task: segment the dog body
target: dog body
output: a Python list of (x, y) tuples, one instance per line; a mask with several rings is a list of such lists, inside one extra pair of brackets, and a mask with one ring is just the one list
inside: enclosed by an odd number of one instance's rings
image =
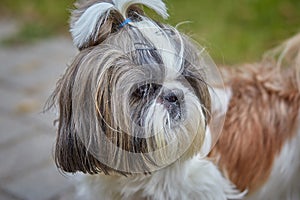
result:
[[(209, 156), (214, 159), (216, 164), (227, 178), (233, 182), (241, 191), (248, 189), (247, 199), (288, 199), (292, 200), (300, 198), (300, 194), (299, 190), (300, 186), (300, 155), (299, 146), (300, 142), (299, 93), (299, 82), (296, 81), (297, 71), (294, 65), (298, 65), (297, 62), (289, 63), (291, 68), (279, 69), (277, 65), (274, 61), (266, 60), (261, 63), (252, 64), (243, 66), (237, 69), (224, 68), (224, 77), (227, 87), (231, 89), (227, 97), (231, 100), (228, 106), (226, 118), (222, 133), (216, 145)], [(299, 54), (299, 35), (289, 41), (293, 43), (293, 47), (298, 49), (295, 55)], [(286, 51), (291, 50), (290, 44), (285, 44)]]
[(225, 68), (221, 69), (222, 78), (204, 49), (194, 44), (189, 38), (170, 26), (152, 20), (145, 15), (139, 4), (149, 7), (164, 17), (168, 16), (164, 3), (160, 0), (90, 0), (80, 4), (72, 14), (71, 31), (74, 43), (80, 51), (59, 82), (51, 100), (59, 105), (58, 133), (55, 152), (55, 160), (58, 167), (64, 171), (72, 173), (81, 172), (85, 173), (77, 185), (80, 199), (212, 199), (220, 200), (249, 198), (254, 199), (300, 199), (299, 187), (300, 165), (300, 129), (299, 122), (300, 94), (299, 90), (300, 36), (295, 37), (284, 44), (274, 55), (279, 55), (278, 60), (271, 56), (260, 63), (242, 67), (236, 70)]
[[(94, 200), (101, 196), (105, 199), (146, 199), (150, 197), (155, 199), (236, 199), (263, 200), (267, 199), (278, 200), (296, 200), (300, 198), (300, 159), (300, 153), (299, 149), (300, 141), (299, 93), (291, 81), (289, 86), (279, 82), (278, 71), (274, 72), (274, 62), (269, 68), (261, 64), (248, 65), (237, 69), (222, 68), (226, 83), (226, 90), (215, 89), (224, 99), (223, 107), (229, 116), (229, 109), (235, 109), (230, 116), (237, 119), (232, 119), (227, 116), (222, 134), (208, 158), (195, 157), (183, 163), (177, 162), (172, 165), (149, 176), (140, 175), (131, 177), (107, 176), (103, 175), (95, 176), (84, 176), (77, 187), (80, 195), (85, 198), (87, 194)], [(266, 92), (267, 96), (245, 92), (240, 96), (237, 89), (233, 87), (231, 81), (241, 80), (235, 85), (244, 89), (247, 83), (254, 93), (259, 86), (263, 87), (261, 92)], [(228, 138), (226, 126), (230, 130), (241, 123), (245, 130), (235, 130), (232, 136), (237, 138)], [(241, 117), (241, 109), (250, 109), (249, 112), (255, 112), (259, 118), (254, 124), (253, 114), (248, 113)], [(232, 104), (233, 99), (242, 97), (247, 98), (247, 102)], [(253, 131), (256, 126), (267, 126), (262, 130), (273, 130), (261, 133)], [(294, 80), (294, 69), (289, 69), (290, 73), (288, 77)], [(234, 185), (229, 180), (237, 185), (240, 190), (245, 192), (239, 194)], [(266, 112), (262, 112), (266, 107), (262, 100), (271, 107)], [(227, 173), (235, 160), (237, 166), (233, 166), (231, 174)], [(222, 147), (227, 149), (222, 155), (219, 149)], [(272, 83), (282, 88), (277, 91)], [(264, 79), (262, 71), (266, 73), (268, 80)], [(222, 163), (222, 159), (228, 160), (230, 163)], [(268, 122), (264, 122), (268, 119), (265, 115), (271, 115)], [(270, 103), (274, 99), (279, 102)], [(258, 152), (258, 148), (262, 148), (262, 152)], [(238, 151), (240, 155), (232, 155)], [(260, 102), (255, 105), (252, 101)], [(239, 104), (243, 108), (236, 108)], [(247, 159), (242, 162), (238, 159)], [(240, 148), (246, 148), (243, 152)], [(253, 157), (249, 158), (253, 152)], [(242, 141), (243, 145), (239, 146)]]

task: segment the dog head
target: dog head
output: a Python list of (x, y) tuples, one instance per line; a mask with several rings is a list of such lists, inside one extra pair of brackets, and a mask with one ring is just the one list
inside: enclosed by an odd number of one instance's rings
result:
[(164, 17), (168, 16), (163, 2), (159, 0), (144, 0), (128, 1), (124, 0), (104, 1), (93, 0), (78, 5), (77, 9), (73, 11), (71, 23), (71, 31), (74, 43), (80, 51), (59, 82), (52, 98), (59, 106), (59, 123), (57, 140), (55, 152), (55, 159), (58, 167), (67, 172), (73, 172), (80, 171), (92, 174), (100, 172), (108, 173), (115, 172), (123, 174), (140, 173), (148, 173), (166, 166), (180, 158), (186, 159), (200, 152), (206, 138), (206, 132), (211, 116), (211, 95), (207, 78), (207, 73), (213, 65), (205, 51), (197, 46), (187, 37), (171, 26), (154, 21), (145, 16), (139, 4), (150, 7), (160, 15)]

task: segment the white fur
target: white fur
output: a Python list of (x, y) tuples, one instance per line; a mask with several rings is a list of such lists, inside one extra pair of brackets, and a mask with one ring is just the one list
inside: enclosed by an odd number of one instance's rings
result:
[(162, 0), (114, 0), (113, 2), (114, 4), (102, 2), (103, 3), (97, 3), (89, 7), (71, 27), (70, 31), (72, 35), (74, 44), (78, 47), (81, 47), (91, 39), (95, 40), (98, 35), (97, 25), (103, 23), (109, 15), (109, 11), (112, 9), (119, 11), (126, 20), (127, 11), (128, 7), (134, 4), (141, 4), (146, 6), (152, 9), (164, 18), (166, 19), (168, 16), (167, 9), (165, 5)]
[[(95, 200), (101, 199), (106, 200), (117, 199), (127, 200), (137, 199), (170, 200), (215, 200), (242, 199), (246, 194), (246, 192), (240, 193), (231, 182), (224, 178), (216, 166), (210, 161), (202, 157), (204, 154), (199, 154), (191, 159), (182, 161), (181, 158), (174, 163), (149, 175), (139, 174), (135, 174), (131, 176), (125, 177), (118, 175), (83, 175), (81, 176), (77, 186), (78, 190), (78, 199)], [(207, 154), (210, 149), (211, 139), (209, 129), (207, 130), (205, 141), (206, 145), (204, 145), (203, 150)], [(165, 84), (169, 89), (181, 87), (178, 83), (170, 82)], [(217, 90), (218, 96), (221, 97), (231, 90), (222, 91), (221, 90)], [(226, 112), (227, 107), (225, 108), (222, 107), (222, 109), (218, 109)], [(185, 97), (187, 97), (190, 92), (186, 91)], [(187, 110), (194, 110), (192, 107)]]
[(180, 35), (175, 29), (172, 29), (178, 36), (181, 41), (181, 44), (179, 52), (171, 42), (168, 35), (165, 34), (158, 25), (151, 21), (146, 19), (136, 23), (134, 25), (138, 27), (139, 29), (143, 34), (145, 36), (150, 40), (152, 44), (154, 44), (156, 49), (158, 50), (162, 57), (164, 65), (165, 65), (167, 73), (165, 74), (167, 75), (166, 79), (172, 79), (170, 80), (177, 78), (180, 74), (179, 72), (181, 71), (182, 67), (183, 50), (184, 48), (181, 36)]
[(232, 92), (230, 88), (216, 88), (218, 87), (210, 88), (209, 86), (209, 91), (211, 98), (211, 107), (212, 119), (206, 130), (206, 138), (203, 145), (201, 149), (200, 155), (203, 157), (207, 156), (211, 149), (213, 148), (222, 132), (224, 122), (226, 114), (232, 94)]
[[(72, 35), (74, 44), (78, 47), (80, 47), (91, 39), (93, 33), (94, 33), (98, 23), (101, 24), (101, 19), (104, 20), (103, 15), (108, 11), (114, 7), (112, 4), (108, 3), (97, 3), (88, 8), (74, 24), (71, 28), (70, 31)], [(96, 38), (97, 34), (93, 36)]]
[[(150, 153), (146, 155), (151, 155), (151, 157), (158, 165), (164, 167), (174, 162), (182, 156), (189, 148), (192, 144), (197, 134), (203, 134), (199, 131), (199, 127), (204, 127), (205, 121), (205, 117), (203, 112), (201, 108), (201, 105), (197, 98), (191, 90), (183, 85), (177, 81), (169, 81), (163, 83), (163, 86), (171, 91), (177, 89), (181, 90), (183, 92), (185, 100), (184, 107), (187, 112), (184, 112), (183, 117), (184, 121), (178, 124), (173, 124), (172, 120), (170, 116), (165, 107), (160, 103), (155, 100), (149, 109), (145, 118), (145, 132), (146, 137), (154, 136), (151, 134), (156, 134), (156, 142), (159, 147), (158, 149), (163, 148), (160, 150), (156, 150), (155, 153)], [(160, 157), (161, 155), (165, 155), (164, 157)], [(156, 166), (155, 170), (159, 169)]]
[(214, 87), (216, 88), (209, 88), (209, 92), (211, 97), (212, 111), (213, 113), (217, 113), (219, 115), (225, 115), (228, 109), (229, 104), (232, 94), (232, 92), (230, 88), (218, 88)]
[(78, 186), (80, 191), (78, 199), (96, 200), (101, 199), (105, 200), (118, 199), (134, 199), (177, 200), (214, 200), (241, 199), (246, 193), (239, 193), (230, 182), (223, 177), (215, 165), (209, 161), (195, 157), (192, 159), (181, 163), (178, 161), (174, 164), (166, 168), (153, 173), (152, 175), (135, 175), (128, 177), (98, 175), (88, 176), (82, 176), (81, 182)]
[(277, 158), (276, 159), (273, 165), (272, 171), (270, 176), (268, 180), (261, 189), (252, 195), (246, 200), (298, 200), (300, 199), (300, 153), (299, 149), (300, 143), (300, 115), (299, 117), (297, 131), (296, 135), (288, 141), (286, 142)]
[(205, 139), (200, 151), (199, 156), (204, 157), (208, 155), (212, 147), (212, 139), (211, 132), (209, 127), (207, 127), (205, 134)]

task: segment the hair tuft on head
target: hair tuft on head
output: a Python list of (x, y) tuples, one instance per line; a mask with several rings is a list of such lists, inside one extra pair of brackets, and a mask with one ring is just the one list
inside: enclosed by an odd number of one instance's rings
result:
[(168, 15), (166, 7), (162, 0), (101, 0), (103, 1), (95, 0), (89, 0), (91, 1), (86, 1), (76, 4), (77, 9), (72, 12), (71, 22), (70, 26), (70, 30), (75, 46), (81, 50), (88, 47), (97, 45), (105, 40), (110, 34), (115, 32), (122, 28), (121, 24), (127, 18), (135, 18), (131, 21), (135, 21), (138, 15), (144, 15), (143, 10), (136, 5), (143, 5), (152, 9), (164, 18), (168, 18)]

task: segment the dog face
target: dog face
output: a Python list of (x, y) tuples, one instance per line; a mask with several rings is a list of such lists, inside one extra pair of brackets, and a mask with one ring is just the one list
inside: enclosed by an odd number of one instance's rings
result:
[[(128, 8), (132, 22), (126, 26), (120, 28), (112, 25), (119, 23), (102, 21), (101, 24), (110, 23), (112, 31), (106, 39), (100, 43), (90, 38), (97, 38), (101, 31), (93, 31), (94, 35), (84, 42), (78, 42), (80, 51), (59, 82), (53, 96), (54, 101), (58, 103), (60, 112), (58, 132), (55, 155), (57, 165), (66, 172), (73, 172), (80, 171), (93, 174), (100, 172), (108, 173), (115, 172), (123, 174), (140, 173), (148, 173), (166, 166), (172, 163), (181, 157), (185, 159), (199, 152), (205, 139), (205, 131), (210, 120), (211, 100), (206, 77), (206, 70), (209, 64), (204, 59), (206, 54), (192, 43), (186, 36), (178, 32), (175, 28), (155, 22), (141, 15), (139, 10), (133, 13), (133, 8)], [(92, 8), (84, 6), (85, 12)], [(107, 19), (114, 19), (110, 15)], [(92, 45), (86, 48), (87, 44)], [(84, 11), (80, 12), (84, 16)], [(81, 20), (80, 16), (77, 21)]]

